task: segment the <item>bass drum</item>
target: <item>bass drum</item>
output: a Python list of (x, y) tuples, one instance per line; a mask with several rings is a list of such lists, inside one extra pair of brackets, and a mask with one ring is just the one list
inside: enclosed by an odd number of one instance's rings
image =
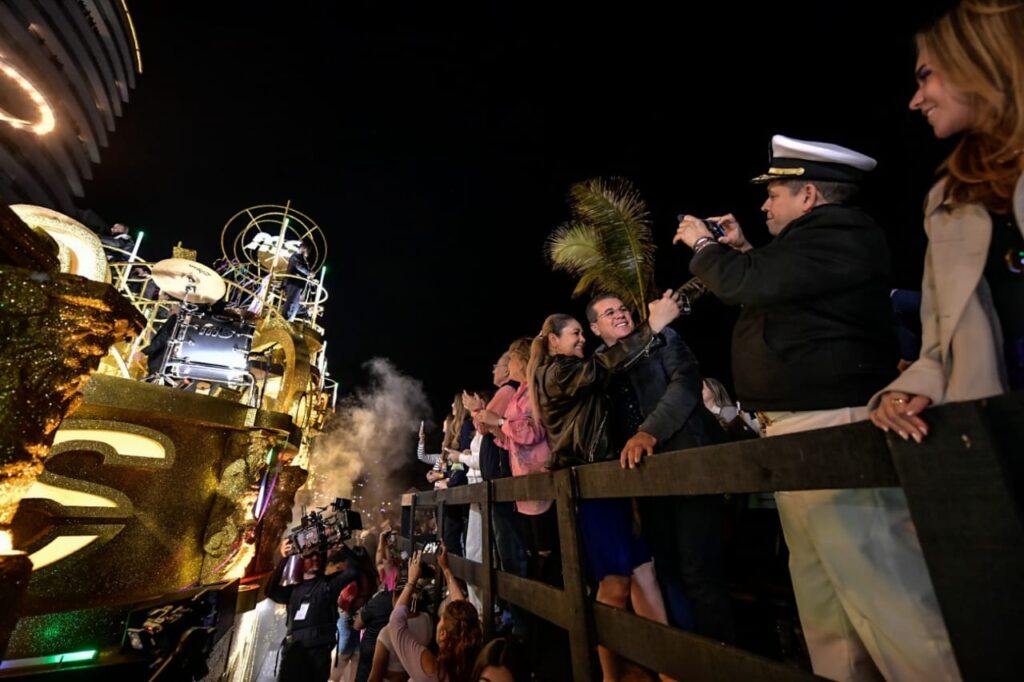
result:
[(185, 378), (237, 385), (247, 382), (249, 357), (254, 333), (254, 325), (230, 316), (211, 314), (195, 314), (183, 323), (184, 337), (182, 344), (172, 343), (167, 363), (167, 371), (176, 378)]

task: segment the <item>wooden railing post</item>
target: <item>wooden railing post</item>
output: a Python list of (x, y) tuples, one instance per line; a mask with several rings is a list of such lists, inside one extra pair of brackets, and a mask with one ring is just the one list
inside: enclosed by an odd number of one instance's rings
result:
[(1020, 641), (1024, 631), (1024, 535), (1019, 495), (1012, 487), (1012, 464), (1007, 457), (1021, 457), (1024, 427), (1020, 408), (1024, 402), (1019, 395), (1001, 399), (997, 404), (971, 403), (944, 412), (942, 419), (923, 414), (931, 429), (922, 445), (890, 434), (888, 441), (960, 669), (964, 680), (1007, 680), (1019, 678), (1019, 652), (1010, 643)]
[(417, 495), (413, 494), (411, 497), (410, 510), (410, 526), (409, 541), (408, 556), (411, 557), (415, 551), (416, 533), (416, 521)]
[(443, 499), (437, 499), (435, 507), (435, 513), (438, 539), (443, 542), (445, 535), (445, 529), (446, 515), (445, 511), (446, 507), (446, 501)]
[(485, 487), (483, 497), (479, 504), (481, 520), (481, 556), (483, 583), (479, 586), (482, 612), (480, 616), (482, 621), (485, 640), (490, 640), (494, 635), (494, 598), (496, 593), (495, 584), (495, 574), (493, 568), (491, 538), (491, 502), (492, 496), (491, 482), (483, 483)]
[(556, 494), (555, 501), (557, 513), (559, 538), (562, 560), (563, 580), (568, 614), (570, 650), (574, 679), (578, 682), (589, 682), (593, 679), (592, 656), (596, 640), (594, 633), (592, 618), (585, 589), (586, 583), (582, 561), (582, 554), (577, 520), (576, 505), (577, 498), (574, 469), (564, 469), (555, 473), (554, 477)]

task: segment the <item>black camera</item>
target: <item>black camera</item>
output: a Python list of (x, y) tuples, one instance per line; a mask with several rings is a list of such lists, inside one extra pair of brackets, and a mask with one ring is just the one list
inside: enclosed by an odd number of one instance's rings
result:
[[(726, 236), (726, 232), (719, 222), (708, 219), (704, 219), (698, 218), (715, 238), (716, 240)], [(677, 216), (678, 222), (682, 222), (686, 214), (680, 214)]]
[[(238, 580), (229, 582), (207, 585), (189, 591), (167, 595), (145, 603), (132, 611), (127, 617), (122, 647), (124, 654), (140, 654), (148, 661), (146, 679), (152, 681), (188, 680), (204, 678), (208, 673), (207, 659), (213, 650), (223, 639), (232, 630), (237, 609)], [(135, 675), (123, 674), (119, 679), (138, 679)]]
[(336, 498), (330, 505), (331, 513), (324, 514), (326, 507), (321, 508), (303, 515), (300, 526), (293, 528), (289, 536), (293, 553), (308, 557), (318, 554), (327, 553), (328, 549), (342, 543), (351, 537), (352, 530), (362, 530), (361, 515), (351, 509), (351, 499)]

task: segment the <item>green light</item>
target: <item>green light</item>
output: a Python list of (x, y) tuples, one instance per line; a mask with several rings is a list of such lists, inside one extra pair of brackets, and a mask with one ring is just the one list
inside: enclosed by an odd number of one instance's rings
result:
[(62, 662), (73, 662), (91, 660), (96, 657), (98, 650), (82, 650), (84, 651), (75, 652), (62, 655)]
[(144, 231), (140, 230), (139, 229), (138, 234), (140, 238), (144, 235)]
[(322, 270), (325, 274), (327, 269), (326, 265), (325, 264), (322, 268)]
[(5, 660), (0, 663), (0, 670), (56, 665), (58, 666), (68, 663), (80, 662), (94, 660), (97, 656), (98, 650), (84, 650), (80, 651), (53, 655), (19, 659)]

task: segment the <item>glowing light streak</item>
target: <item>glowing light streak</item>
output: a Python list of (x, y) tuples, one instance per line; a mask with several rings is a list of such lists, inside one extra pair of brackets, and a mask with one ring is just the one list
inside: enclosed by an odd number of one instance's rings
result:
[(0, 107), (0, 121), (5, 121), (16, 129), (26, 129), (38, 135), (42, 135), (51, 132), (55, 127), (55, 117), (52, 109), (39, 90), (12, 65), (5, 60), (0, 59), (0, 71), (21, 88), (38, 109), (40, 119), (34, 123), (13, 115)]
[(43, 666), (57, 665), (57, 666), (69, 663), (91, 661), (97, 657), (98, 650), (84, 650), (81, 651), (37, 657), (5, 660), (0, 663), (0, 670), (7, 670), (21, 668), (27, 668)]
[(136, 57), (138, 73), (141, 74), (143, 71), (140, 46), (132, 18), (127, 7), (126, 0), (122, 0), (121, 4), (128, 23), (129, 30), (131, 34), (133, 44)]

